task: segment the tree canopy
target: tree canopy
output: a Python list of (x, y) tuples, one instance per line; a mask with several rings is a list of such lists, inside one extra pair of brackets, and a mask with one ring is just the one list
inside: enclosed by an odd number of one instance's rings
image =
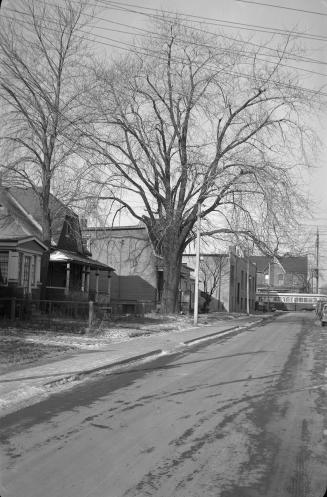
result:
[[(202, 206), (201, 218), (212, 224), (203, 230), (211, 234), (221, 231), (238, 232), (240, 236), (249, 237), (263, 249), (269, 249), (270, 238), (292, 224), (306, 204), (299, 188), (300, 167), (308, 164), (307, 157), (316, 137), (308, 125), (308, 116), (319, 104), (319, 96), (302, 88), (285, 62), (293, 50), (288, 39), (283, 46), (273, 48), (250, 45), (237, 38), (231, 39), (222, 35), (209, 35), (177, 18), (173, 20), (162, 16), (156, 23), (151, 39), (139, 45), (126, 57), (110, 64), (98, 65), (95, 70), (98, 86), (92, 97), (92, 105), (97, 109), (98, 118), (89, 144), (95, 155), (104, 195), (122, 205), (137, 219), (145, 224), (157, 254), (163, 259), (166, 272), (164, 292), (164, 308), (173, 310), (177, 286), (175, 274), (180, 266), (182, 253), (192, 239), (198, 204)], [(217, 214), (226, 221), (217, 227)], [(143, 212), (133, 206), (135, 201), (143, 206)]]
[[(43, 240), (50, 251), (51, 241), (51, 214), (49, 204), (51, 192), (62, 198), (74, 196), (79, 183), (75, 174), (82, 149), (82, 144), (86, 120), (86, 115), (83, 99), (88, 89), (88, 72), (87, 68), (88, 54), (87, 38), (82, 30), (92, 17), (85, 17), (86, 4), (68, 0), (51, 3), (25, 0), (20, 0), (11, 11), (12, 16), (3, 20), (0, 35), (0, 62), (1, 66), (0, 83), (1, 118), (2, 122), (0, 140), (2, 156), (1, 165), (2, 183), (32, 188), (39, 200), (42, 217)], [(42, 280), (46, 279), (47, 267), (45, 256)]]

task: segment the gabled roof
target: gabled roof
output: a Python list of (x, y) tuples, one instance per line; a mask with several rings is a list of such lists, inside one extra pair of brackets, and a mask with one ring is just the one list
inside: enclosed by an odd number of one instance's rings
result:
[[(279, 258), (278, 257), (278, 262), (286, 273), (301, 274), (307, 274), (308, 268), (308, 260), (307, 256), (284, 256)], [(269, 262), (271, 262), (271, 257), (265, 256), (251, 256), (250, 260), (256, 264), (258, 273), (263, 273), (268, 270)]]
[(308, 268), (308, 260), (307, 256), (285, 256), (280, 259), (280, 262), (284, 268), (286, 272), (286, 273), (290, 273), (307, 274)]
[[(31, 188), (27, 188), (11, 187), (6, 189), (10, 196), (17, 202), (19, 207), (33, 219), (37, 229), (37, 224), (40, 231), (42, 228), (42, 214), (38, 194)], [(78, 217), (71, 209), (66, 206), (59, 200), (50, 193), (50, 203), (51, 221), (53, 241), (57, 244), (60, 236), (65, 219), (67, 215), (73, 218), (77, 218)]]
[(10, 214), (5, 215), (0, 217), (0, 239), (15, 239), (28, 236), (31, 234), (23, 226), (23, 225)]
[(24, 235), (26, 236), (14, 237), (8, 238), (0, 237), (0, 248), (5, 250), (22, 249), (26, 248), (30, 251), (38, 253), (42, 253), (48, 249), (37, 237), (32, 236), (28, 236)]

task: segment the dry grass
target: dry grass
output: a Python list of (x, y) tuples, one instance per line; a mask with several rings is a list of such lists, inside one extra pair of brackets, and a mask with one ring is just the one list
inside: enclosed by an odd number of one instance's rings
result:
[[(73, 353), (83, 350), (100, 350), (108, 347), (110, 343), (121, 342), (145, 336), (172, 331), (180, 331), (193, 325), (193, 317), (189, 315), (181, 315), (161, 316), (153, 313), (142, 318), (129, 316), (119, 320), (96, 323), (92, 329), (87, 331), (81, 323), (58, 320), (47, 327), (46, 322), (18, 322), (13, 326), (13, 322), (1, 323), (0, 334), (0, 374), (12, 370), (41, 364), (50, 360), (62, 359)], [(218, 313), (199, 315), (199, 324), (210, 324), (214, 321), (234, 319), (240, 316), (236, 314)]]
[(59, 359), (73, 352), (74, 348), (67, 346), (60, 346), (51, 344), (35, 343), (22, 336), (12, 334), (12, 335), (5, 334), (0, 335), (0, 374), (11, 370), (42, 363), (45, 360)]

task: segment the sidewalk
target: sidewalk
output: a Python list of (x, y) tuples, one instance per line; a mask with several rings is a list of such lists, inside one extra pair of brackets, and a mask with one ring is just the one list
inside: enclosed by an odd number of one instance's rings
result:
[(98, 351), (88, 351), (78, 352), (72, 357), (6, 373), (0, 376), (0, 417), (16, 411), (22, 408), (36, 403), (52, 394), (74, 385), (83, 380), (86, 376), (99, 371), (127, 364), (131, 362), (149, 359), (164, 353), (171, 353), (181, 348), (203, 339), (209, 339), (217, 335), (235, 331), (240, 328), (245, 329), (260, 323), (264, 320), (271, 318), (270, 314), (263, 316), (243, 316), (232, 321), (228, 320), (221, 320), (209, 325), (202, 325), (181, 331), (172, 331), (133, 338), (128, 341), (108, 344), (108, 346)]

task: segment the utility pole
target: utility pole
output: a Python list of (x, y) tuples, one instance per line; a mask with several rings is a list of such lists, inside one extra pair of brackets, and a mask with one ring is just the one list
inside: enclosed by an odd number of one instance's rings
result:
[(198, 321), (198, 314), (199, 292), (199, 279), (200, 257), (200, 241), (201, 219), (201, 205), (202, 204), (198, 203), (197, 216), (197, 225), (196, 248), (195, 281), (194, 304), (194, 324), (197, 325)]
[(271, 270), (271, 261), (269, 257), (268, 272), (268, 313), (270, 310), (270, 286)]
[(247, 273), (246, 284), (247, 302), (247, 315), (251, 314), (250, 313), (250, 302), (249, 289), (250, 273), (249, 275), (250, 269), (250, 262), (249, 253), (247, 253)]
[(316, 244), (315, 242), (316, 248), (316, 272), (315, 270), (316, 276), (316, 292), (318, 295), (319, 291), (319, 231), (317, 226), (316, 239)]

